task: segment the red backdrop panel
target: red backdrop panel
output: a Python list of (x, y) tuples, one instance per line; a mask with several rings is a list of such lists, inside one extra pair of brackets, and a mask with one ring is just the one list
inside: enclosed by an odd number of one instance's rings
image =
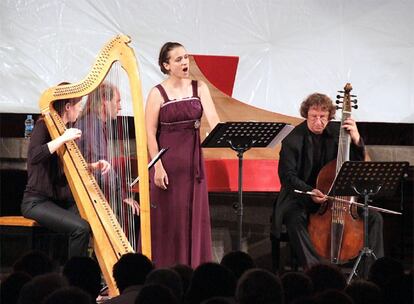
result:
[(239, 58), (235, 56), (222, 56), (200, 55), (192, 55), (200, 70), (203, 74), (209, 81), (212, 84), (221, 91), (227, 95), (232, 96), (233, 89)]
[[(277, 173), (278, 169), (278, 160), (251, 160), (247, 159), (243, 161), (243, 191), (274, 192), (280, 191), (280, 181)], [(208, 192), (238, 192), (238, 159), (206, 159), (205, 161), (208, 187)]]

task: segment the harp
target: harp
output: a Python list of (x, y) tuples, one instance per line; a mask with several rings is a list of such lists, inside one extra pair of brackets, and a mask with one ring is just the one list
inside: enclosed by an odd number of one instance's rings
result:
[[(139, 187), (141, 251), (151, 260), (150, 219), (149, 186), (147, 164), (147, 142), (145, 129), (143, 104), (141, 86), (136, 59), (132, 48), (128, 45), (131, 41), (129, 37), (124, 35), (118, 35), (108, 42), (99, 53), (90, 73), (81, 82), (52, 87), (44, 91), (39, 102), (40, 109), (52, 139), (56, 138), (64, 132), (66, 127), (53, 105), (53, 101), (72, 98), (82, 98), (87, 103), (107, 79), (111, 69), (116, 65), (121, 66), (128, 88), (121, 98), (129, 101), (132, 105), (134, 116), (135, 146), (127, 149), (136, 151), (136, 162), (127, 162), (138, 168), (136, 172), (140, 178)], [(125, 229), (111, 206), (111, 197), (107, 197), (97, 181), (76, 142), (70, 141), (57, 151), (64, 168), (64, 171), (81, 216), (88, 221), (91, 227), (93, 236), (93, 248), (111, 296), (117, 295), (118, 291), (112, 275), (112, 267), (123, 254), (136, 250), (130, 243)], [(111, 142), (112, 147), (126, 146), (122, 141)], [(118, 180), (126, 179), (124, 175), (118, 175)], [(125, 164), (125, 155), (121, 155), (122, 160)]]

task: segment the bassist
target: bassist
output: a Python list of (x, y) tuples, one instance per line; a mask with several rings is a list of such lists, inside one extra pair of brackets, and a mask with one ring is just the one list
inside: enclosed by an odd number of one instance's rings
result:
[[(315, 93), (306, 98), (301, 105), (300, 112), (305, 121), (298, 125), (282, 142), (278, 172), (282, 187), (275, 205), (271, 232), (276, 239), (280, 236), (282, 223), (286, 225), (292, 249), (298, 258), (299, 264), (305, 268), (322, 261), (321, 257), (317, 254), (310, 238), (307, 228), (310, 214), (316, 212), (321, 203), (326, 201), (325, 194), (315, 187), (318, 175), (322, 167), (337, 157), (339, 132), (339, 128), (329, 122), (334, 118), (336, 109), (332, 101), (327, 95)], [(369, 234), (370, 245), (378, 258), (383, 256), (382, 216), (377, 212), (370, 212), (368, 225), (370, 229)], [(364, 145), (355, 122), (352, 118), (348, 117), (342, 124), (342, 128), (348, 131), (351, 139), (350, 156), (351, 160), (364, 160)], [(311, 191), (318, 196), (306, 196), (294, 193), (295, 189), (303, 191)]]

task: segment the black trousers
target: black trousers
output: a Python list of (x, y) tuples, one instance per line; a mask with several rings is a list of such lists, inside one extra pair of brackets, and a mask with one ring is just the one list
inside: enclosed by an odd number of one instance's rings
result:
[[(307, 229), (308, 223), (308, 216), (309, 214), (305, 208), (298, 207), (290, 209), (285, 215), (284, 220), (287, 230), (291, 247), (294, 251), (298, 259), (299, 264), (305, 268), (309, 268), (311, 266), (322, 262), (322, 261), (316, 252), (313, 246)], [(373, 251), (376, 257), (379, 258), (384, 256), (383, 235), (383, 221), (381, 213), (370, 209), (368, 217), (368, 226), (369, 230), (368, 237), (369, 246)]]
[(46, 199), (32, 198), (25, 198), (21, 206), (22, 216), (35, 220), (41, 225), (53, 231), (65, 233), (69, 235), (69, 258), (75, 256), (86, 256), (91, 232), (89, 223), (80, 217), (76, 204), (72, 203), (65, 207), (60, 206), (54, 202)]

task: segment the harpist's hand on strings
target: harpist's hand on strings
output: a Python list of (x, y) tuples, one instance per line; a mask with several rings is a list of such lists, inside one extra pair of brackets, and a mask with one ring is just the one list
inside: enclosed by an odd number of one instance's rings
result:
[(104, 160), (99, 160), (99, 161), (89, 164), (89, 168), (92, 170), (100, 170), (102, 175), (106, 175), (110, 170), (111, 169), (111, 165), (108, 161)]
[(140, 208), (139, 203), (135, 200), (131, 198), (128, 198), (123, 200), (123, 202), (127, 204), (131, 207), (133, 214), (138, 216), (140, 213)]
[(164, 190), (166, 190), (168, 185), (168, 176), (164, 168), (162, 167), (155, 168), (154, 181), (155, 185), (160, 188)]
[(77, 139), (81, 137), (82, 133), (83, 132), (79, 129), (75, 128), (69, 128), (68, 130), (67, 128), (61, 136), (62, 138), (66, 143), (68, 141)]
[(327, 196), (319, 190), (317, 189), (313, 189), (311, 192), (315, 194), (311, 196), (312, 199), (315, 203), (320, 204), (324, 203), (327, 199)]

